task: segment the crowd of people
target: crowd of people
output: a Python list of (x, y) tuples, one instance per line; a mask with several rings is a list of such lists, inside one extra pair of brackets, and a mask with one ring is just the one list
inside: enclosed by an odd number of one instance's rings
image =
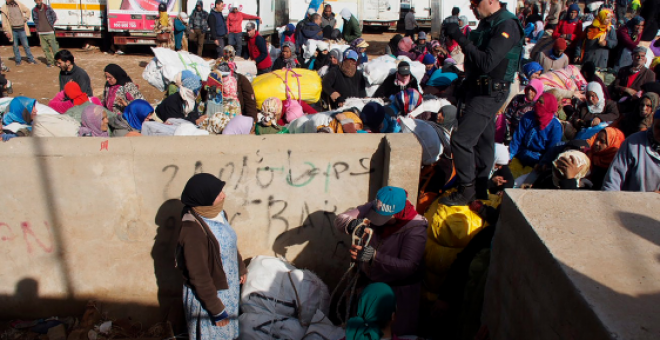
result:
[[(162, 44), (179, 49), (187, 45), (187, 37), (199, 41), (208, 28), (219, 52), (216, 66), (204, 82), (194, 71), (180, 71), (164, 98), (156, 108), (146, 101), (129, 75), (119, 65), (111, 64), (104, 69), (106, 84), (101, 98), (94, 97), (88, 73), (75, 64), (74, 56), (65, 49), (54, 54), (53, 63), (60, 68), (60, 92), (45, 106), (28, 97), (13, 98), (2, 115), (3, 140), (58, 131), (58, 127), (74, 125), (77, 136), (86, 137), (233, 134), (332, 133), (414, 133), (424, 148), (418, 202), (410, 202), (404, 189), (387, 186), (379, 191), (376, 200), (339, 215), (334, 223), (340, 232), (352, 233), (366, 218), (374, 228), (377, 247), (351, 247), (351, 257), (358, 262), (371, 285), (364, 287), (356, 318), (348, 322), (346, 339), (378, 339), (416, 333), (427, 221), (421, 216), (435, 199), (447, 206), (467, 206), (494, 226), (479, 233), (463, 253), (475, 257), (480, 247), (489, 247), (498, 210), (480, 203), (513, 187), (528, 188), (660, 192), (660, 74), (659, 3), (649, 0), (641, 2), (641, 11), (619, 1), (583, 11), (577, 3), (554, 0), (542, 4), (536, 0), (521, 2), (517, 13), (510, 13), (495, 0), (471, 0), (472, 9), (483, 19), (475, 30), (457, 8), (444, 22), (443, 36), (435, 37), (414, 29), (414, 15), (406, 20), (406, 36), (397, 34), (388, 42), (385, 54), (396, 60), (396, 68), (374, 89), (363, 72), (370, 62), (356, 17), (346, 8), (337, 17), (329, 4), (319, 13), (312, 9), (300, 23), (287, 25), (278, 41), (266, 41), (251, 22), (245, 26), (248, 39), (246, 55), (255, 63), (258, 73), (312, 71), (321, 76), (322, 97), (315, 103), (269, 96), (259, 107), (250, 79), (236, 70), (236, 63), (242, 52), (242, 20), (255, 18), (241, 13), (240, 6), (233, 6), (227, 20), (221, 14), (224, 3), (218, 0), (211, 14), (204, 12), (200, 1), (192, 14), (157, 18), (160, 32), (174, 32)], [(179, 239), (186, 287), (186, 306), (190, 331), (197, 339), (237, 337), (237, 289), (245, 275), (235, 236), (223, 212), (224, 182), (206, 173), (192, 177), (182, 194), (184, 230)], [(444, 285), (464, 286), (469, 263), (459, 257)], [(438, 308), (456, 312), (456, 297), (440, 297)], [(501, 49), (484, 50), (483, 32), (488, 32)], [(490, 78), (474, 78), (474, 69), (487, 70)], [(416, 65), (423, 65), (422, 77), (413, 75)], [(40, 110), (55, 111), (56, 115), (41, 114)], [(505, 28), (491, 32), (487, 25)], [(208, 256), (209, 251), (219, 252), (221, 257)], [(486, 111), (498, 111), (492, 118)], [(229, 46), (223, 42), (228, 33)]]

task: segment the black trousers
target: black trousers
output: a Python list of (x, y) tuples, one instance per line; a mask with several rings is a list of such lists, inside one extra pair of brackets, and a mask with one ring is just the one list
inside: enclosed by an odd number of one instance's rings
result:
[(465, 107), (458, 121), (458, 129), (452, 134), (451, 143), (453, 156), (458, 180), (460, 185), (467, 185), (476, 184), (477, 195), (486, 193), (489, 173), (494, 164), (495, 115), (506, 99), (509, 91), (501, 91), (488, 96), (476, 95), (468, 93), (465, 100)]

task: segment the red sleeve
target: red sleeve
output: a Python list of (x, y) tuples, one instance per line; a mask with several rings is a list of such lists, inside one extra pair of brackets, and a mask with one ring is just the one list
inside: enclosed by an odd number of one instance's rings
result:
[(242, 16), (243, 16), (243, 20), (254, 20), (261, 19), (258, 16), (252, 15), (245, 13), (241, 12)]
[(552, 37), (553, 39), (557, 39), (559, 38), (561, 34), (560, 32), (561, 32), (565, 22), (563, 20), (561, 21), (560, 21), (558, 26), (557, 27), (553, 32)]
[(622, 46), (632, 51), (633, 49), (637, 47), (637, 44), (633, 41), (628, 33), (628, 28), (624, 26), (624, 27), (620, 28), (617, 32), (618, 43)]

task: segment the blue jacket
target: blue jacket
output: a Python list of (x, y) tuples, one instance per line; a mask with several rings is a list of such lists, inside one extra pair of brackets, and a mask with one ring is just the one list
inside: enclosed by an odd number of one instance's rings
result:
[(302, 51), (302, 47), (306, 41), (311, 39), (316, 40), (323, 40), (323, 33), (321, 27), (316, 24), (312, 22), (306, 22), (302, 27), (296, 41), (297, 49), (298, 51)]
[(228, 32), (227, 26), (223, 14), (212, 10), (208, 17), (208, 21), (209, 27), (211, 31), (211, 40), (217, 40), (224, 37)]
[[(55, 23), (57, 20), (57, 16), (53, 9), (49, 6), (45, 4), (41, 5), (46, 7), (46, 17), (50, 26), (54, 28)], [(38, 13), (39, 9), (36, 5), (32, 10), (32, 14), (33, 20), (35, 27), (38, 27), (39, 16)]]
[(515, 157), (519, 159), (524, 166), (533, 166), (537, 164), (544, 153), (562, 140), (563, 130), (560, 121), (555, 117), (545, 129), (541, 130), (534, 111), (530, 111), (525, 114), (520, 121), (518, 129), (514, 133), (509, 148), (511, 160)]

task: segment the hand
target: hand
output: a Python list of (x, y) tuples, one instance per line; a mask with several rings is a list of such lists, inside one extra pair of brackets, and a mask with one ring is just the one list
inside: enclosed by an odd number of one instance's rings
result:
[(243, 274), (245, 275), (241, 275), (240, 278), (240, 284), (244, 284), (246, 281), (247, 274)]
[(223, 327), (228, 325), (230, 320), (229, 319), (226, 319), (218, 321), (214, 324), (219, 327)]
[(624, 92), (631, 96), (633, 96), (637, 94), (637, 91), (631, 88), (624, 88)]
[(196, 125), (200, 125), (203, 121), (207, 119), (207, 115), (203, 115), (199, 117), (196, 121)]
[(9, 32), (5, 32), (5, 34), (7, 38), (11, 38), (11, 34)]
[(17, 135), (15, 134), (11, 134), (6, 133), (2, 134), (2, 139), (5, 143), (6, 142), (11, 139), (17, 137)]
[(335, 101), (342, 95), (338, 92), (336, 91), (332, 93), (331, 96), (330, 96), (333, 101)]
[(508, 182), (506, 180), (501, 176), (494, 176), (492, 179), (496, 186), (501, 186)]
[(356, 245), (352, 245), (350, 250), (351, 258), (356, 261), (363, 262), (367, 262), (371, 260), (375, 255), (376, 251), (373, 247), (369, 246), (364, 247)]
[(220, 44), (219, 40), (214, 40), (214, 42), (216, 45), (217, 46), (221, 45)]
[(599, 41), (598, 45), (603, 46), (603, 47), (607, 45), (607, 41), (604, 39), (603, 39)]
[(521, 189), (531, 189), (533, 185), (529, 183), (525, 183), (521, 185)]
[(586, 95), (579, 91), (575, 91), (573, 96), (581, 101), (586, 101)]
[(592, 121), (591, 125), (592, 127), (595, 126), (599, 125), (601, 122), (602, 121), (598, 118), (594, 118)]
[(122, 98), (117, 98), (117, 99), (119, 103), (119, 105), (124, 107), (128, 106), (128, 103)]
[(563, 172), (566, 179), (575, 179), (579, 173), (583, 170), (586, 164), (578, 167), (577, 162), (574, 156), (570, 156), (569, 158), (562, 158), (558, 160), (557, 168)]

